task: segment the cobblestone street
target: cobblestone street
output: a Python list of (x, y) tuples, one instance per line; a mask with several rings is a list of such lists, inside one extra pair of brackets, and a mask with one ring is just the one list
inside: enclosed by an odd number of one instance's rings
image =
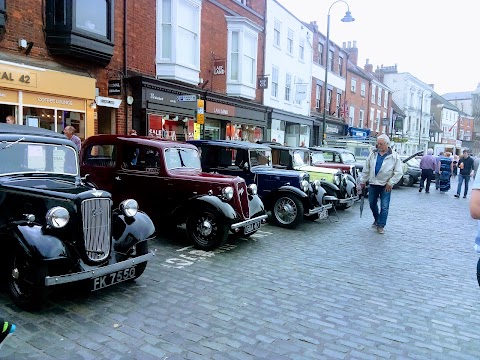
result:
[[(454, 198), (454, 189), (442, 195), (432, 186), (430, 194), (418, 193), (418, 185), (412, 188), (404, 187), (393, 191), (388, 222), (383, 235), (377, 234), (371, 226), (373, 219), (367, 202), (361, 219), (358, 203), (328, 220), (302, 223), (297, 230), (285, 230), (268, 224), (250, 239), (231, 238), (223, 248), (210, 253), (196, 250), (185, 242), (183, 233), (179, 230), (178, 239), (159, 238), (150, 244), (156, 255), (136, 282), (120, 284), (89, 295), (53, 294), (48, 306), (39, 313), (23, 312), (12, 304), (4, 287), (0, 293), (0, 315), (17, 324), (17, 330), (1, 350), (0, 358), (13, 359), (240, 359), (480, 359), (480, 293), (476, 278), (477, 255), (473, 251), (477, 222), (471, 219), (468, 208), (470, 199)], [(456, 180), (451, 185), (456, 190)]]

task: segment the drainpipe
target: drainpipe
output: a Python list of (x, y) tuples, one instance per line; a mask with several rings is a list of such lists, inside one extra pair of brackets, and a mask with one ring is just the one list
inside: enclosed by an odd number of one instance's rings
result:
[(124, 33), (124, 41), (123, 45), (124, 49), (124, 68), (123, 73), (124, 95), (124, 99), (125, 125), (125, 134), (128, 134), (128, 124), (129, 106), (126, 100), (128, 95), (127, 90), (128, 92), (127, 75), (127, 20), (127, 0), (124, 0), (124, 17), (123, 21)]

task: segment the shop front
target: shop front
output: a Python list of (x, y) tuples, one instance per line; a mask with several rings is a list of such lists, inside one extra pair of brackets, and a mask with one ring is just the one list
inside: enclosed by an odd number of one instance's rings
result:
[(255, 142), (263, 140), (266, 126), (265, 113), (265, 108), (259, 106), (256, 108), (249, 108), (242, 106), (244, 104), (229, 102), (231, 103), (221, 102), (217, 99), (213, 99), (207, 95), (205, 107), (205, 124), (204, 139), (220, 139), (244, 141)]
[(279, 143), (285, 145), (295, 147), (301, 146), (306, 147), (310, 146), (312, 142), (311, 136), (313, 127), (313, 119), (310, 117), (287, 112), (277, 109), (273, 109), (269, 114), (269, 124), (267, 134), (267, 139), (270, 141)]
[(74, 126), (77, 134), (82, 140), (89, 136), (94, 134), (94, 119), (95, 79), (87, 77), (20, 64), (0, 60), (0, 121), (4, 122), (7, 115), (14, 116), (17, 124), (44, 128), (61, 133), (66, 126)]

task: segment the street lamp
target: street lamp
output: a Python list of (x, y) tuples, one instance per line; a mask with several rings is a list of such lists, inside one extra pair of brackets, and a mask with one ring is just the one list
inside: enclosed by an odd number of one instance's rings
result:
[[(330, 11), (333, 6), (334, 5), (339, 2), (343, 2), (347, 6), (347, 10), (345, 16), (340, 20), (343, 22), (353, 22), (355, 19), (351, 16), (351, 12), (349, 10), (349, 6), (347, 2), (343, 0), (337, 0), (331, 4), (328, 11), (327, 24), (326, 47), (326, 55), (324, 87), (324, 102), (323, 115), (322, 128), (323, 140), (325, 143), (326, 137), (326, 117), (327, 95), (328, 91), (327, 86), (328, 82), (328, 68), (329, 62), (328, 64), (329, 54), (329, 44), (330, 22)], [(333, 63), (333, 57), (332, 60)]]

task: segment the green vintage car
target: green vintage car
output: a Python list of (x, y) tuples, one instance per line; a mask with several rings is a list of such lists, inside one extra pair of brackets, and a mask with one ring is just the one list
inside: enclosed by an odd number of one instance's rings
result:
[(274, 167), (283, 169), (303, 171), (309, 173), (311, 181), (320, 180), (322, 186), (326, 191), (337, 209), (345, 209), (351, 206), (358, 198), (355, 181), (350, 175), (341, 173), (343, 172), (339, 169), (325, 168), (311, 165), (309, 149), (301, 147), (291, 147), (274, 144), (267, 145), (272, 149), (272, 163)]

